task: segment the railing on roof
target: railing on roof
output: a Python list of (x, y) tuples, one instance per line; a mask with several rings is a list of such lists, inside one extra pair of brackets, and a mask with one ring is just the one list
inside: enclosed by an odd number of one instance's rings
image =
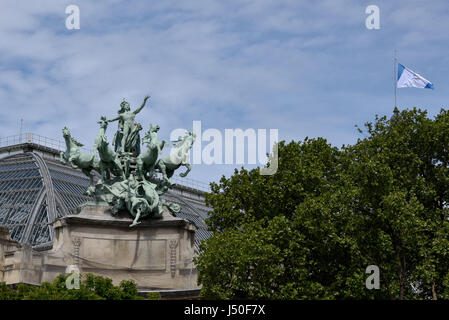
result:
[[(0, 137), (0, 148), (5, 147), (26, 143), (31, 143), (57, 150), (64, 151), (66, 147), (65, 142), (64, 142), (32, 133), (21, 133), (23, 134), (9, 136), (5, 137)], [(188, 178), (184, 178), (177, 176), (173, 176), (170, 180), (177, 184), (195, 189), (206, 192), (209, 192), (210, 190), (209, 184), (204, 182)], [(82, 146), (82, 150), (88, 153), (93, 153), (92, 149), (83, 148)]]
[[(23, 134), (9, 136), (5, 137), (0, 137), (0, 148), (25, 143), (31, 143), (46, 147), (60, 151), (65, 151), (66, 146), (65, 142), (58, 140), (42, 136), (37, 134), (31, 133), (21, 133)], [(93, 153), (92, 149), (81, 147), (81, 150), (88, 153)]]
[(210, 192), (210, 188), (209, 184), (204, 182), (184, 177), (174, 176), (173, 176), (170, 180), (175, 183), (181, 185), (206, 192)]
[[(31, 133), (21, 133), (23, 134), (9, 136), (0, 138), (0, 148), (24, 143), (30, 143), (37, 144), (43, 146), (61, 151), (64, 151), (66, 146), (65, 142), (58, 140), (42, 136), (37, 134)], [(88, 152), (92, 152), (92, 150), (85, 148), (80, 148), (83, 150)]]

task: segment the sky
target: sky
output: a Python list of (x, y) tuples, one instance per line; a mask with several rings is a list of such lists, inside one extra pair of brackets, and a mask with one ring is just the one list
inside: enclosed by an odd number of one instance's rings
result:
[[(132, 110), (140, 105), (145, 95), (151, 96), (147, 105), (136, 118), (146, 132), (150, 124), (160, 124), (159, 138), (169, 140), (171, 131), (177, 128), (192, 129), (193, 121), (201, 121), (203, 131), (212, 128), (224, 133), (224, 129), (277, 129), (279, 140), (298, 141), (308, 137), (325, 137), (333, 146), (352, 144), (362, 137), (355, 128), (375, 119), (375, 115), (391, 115), (394, 105), (394, 50), (397, 50), (398, 62), (419, 73), (434, 84), (435, 90), (410, 88), (398, 89), (398, 105), (399, 109), (417, 107), (428, 110), (430, 117), (448, 107), (449, 89), (449, 2), (445, 0), (420, 1), (342, 0), (307, 1), (295, 0), (165, 0), (161, 1), (119, 0), (100, 1), (88, 0), (0, 0), (0, 138), (17, 134), (23, 118), (23, 132), (30, 132), (62, 141), (62, 127), (69, 127), (73, 136), (88, 147), (92, 145), (99, 128), (97, 122), (102, 114), (110, 118), (115, 116), (123, 99), (129, 100)], [(203, 182), (217, 181), (222, 175), (228, 176), (242, 164), (194, 164), (188, 177)], [(66, 29), (66, 8), (74, 4), (80, 9), (80, 30)], [(380, 29), (366, 29), (367, 5), (375, 5), (379, 7)], [(108, 134), (111, 142), (117, 125), (110, 124)], [(251, 170), (255, 165), (243, 165)]]

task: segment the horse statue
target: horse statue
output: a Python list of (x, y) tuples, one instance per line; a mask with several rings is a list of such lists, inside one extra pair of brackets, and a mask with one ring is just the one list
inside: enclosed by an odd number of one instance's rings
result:
[(158, 171), (162, 173), (163, 179), (167, 184), (172, 185), (168, 178), (171, 178), (176, 170), (181, 166), (185, 166), (187, 169), (184, 173), (180, 173), (180, 177), (185, 177), (191, 171), (191, 167), (189, 163), (189, 152), (195, 140), (196, 136), (193, 132), (187, 131), (185, 136), (182, 139), (178, 140), (174, 146), (177, 150), (175, 152), (171, 152), (170, 156), (157, 160), (155, 167)]
[(83, 144), (79, 143), (76, 139), (71, 136), (70, 131), (67, 127), (64, 127), (62, 131), (66, 144), (66, 152), (60, 152), (60, 161), (65, 164), (70, 164), (72, 168), (81, 169), (84, 174), (89, 177), (90, 181), (90, 185), (87, 190), (85, 194), (91, 195), (95, 190), (93, 178), (92, 170), (99, 172), (99, 164), (97, 159), (95, 155), (87, 154), (81, 152), (79, 148), (83, 146)]
[(154, 126), (150, 124), (150, 128), (149, 130), (142, 140), (142, 142), (147, 144), (147, 149), (143, 152), (137, 157), (137, 172), (139, 179), (146, 180), (145, 176), (147, 172), (151, 173), (154, 169), (159, 154), (161, 154), (163, 148), (167, 143), (166, 139), (159, 143), (158, 135), (157, 133), (160, 129), (159, 125)]
[(108, 124), (105, 117), (102, 116), (100, 121), (98, 122), (100, 125), (100, 130), (95, 140), (94, 147), (98, 151), (100, 158), (100, 163), (99, 163), (101, 175), (103, 180), (110, 180), (111, 172), (116, 176), (120, 176), (123, 178), (125, 178), (122, 165), (116, 153), (110, 148), (105, 134)]

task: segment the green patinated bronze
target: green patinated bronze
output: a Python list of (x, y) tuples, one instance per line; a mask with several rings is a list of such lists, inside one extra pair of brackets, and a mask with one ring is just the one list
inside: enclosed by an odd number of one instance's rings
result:
[(66, 164), (70, 164), (73, 168), (82, 170), (82, 172), (90, 178), (90, 185), (87, 191), (88, 194), (91, 194), (94, 189), (93, 182), (94, 175), (90, 172), (93, 170), (100, 172), (100, 166), (98, 161), (95, 155), (86, 154), (81, 152), (79, 148), (83, 146), (83, 144), (79, 143), (76, 139), (72, 137), (68, 128), (64, 126), (63, 131), (63, 136), (65, 140), (66, 144), (66, 151), (60, 153), (60, 159), (62, 163)]
[(170, 156), (160, 159), (156, 161), (156, 167), (162, 174), (163, 178), (166, 183), (171, 184), (169, 180), (173, 175), (175, 171), (181, 166), (185, 166), (187, 169), (184, 173), (180, 173), (180, 177), (185, 177), (190, 172), (191, 168), (190, 164), (188, 163), (189, 157), (189, 151), (193, 144), (195, 140), (196, 136), (193, 132), (188, 131), (185, 136), (181, 139), (175, 144), (176, 152), (172, 152)]
[[(117, 117), (108, 120), (103, 115), (99, 121), (100, 129), (94, 143), (94, 150), (98, 151), (99, 161), (96, 155), (81, 153), (80, 148), (82, 144), (72, 137), (68, 128), (64, 127), (63, 136), (66, 142), (66, 151), (59, 154), (62, 162), (80, 170), (90, 178), (90, 185), (85, 193), (94, 196), (97, 202), (104, 202), (110, 204), (113, 215), (122, 210), (128, 211), (134, 219), (130, 227), (140, 224), (140, 219), (145, 217), (158, 218), (162, 217), (163, 206), (176, 213), (180, 211), (180, 206), (160, 198), (172, 186), (172, 182), (169, 180), (180, 166), (185, 166), (187, 170), (179, 175), (185, 177), (190, 171), (189, 152), (197, 136), (188, 130), (184, 137), (175, 142), (174, 149), (169, 157), (159, 158), (164, 146), (168, 144), (165, 140), (159, 141), (158, 135), (159, 125), (151, 126), (141, 142), (146, 145), (146, 149), (141, 152), (140, 145), (140, 133), (142, 126), (135, 121), (135, 117), (143, 108), (150, 96), (146, 96), (142, 104), (137, 110), (131, 111), (129, 103), (123, 100)], [(118, 129), (114, 137), (114, 151), (109, 145), (106, 135), (108, 122), (118, 121)], [(101, 175), (101, 179), (94, 185), (94, 170)], [(157, 173), (161, 173), (161, 179), (157, 179)]]
[(134, 152), (137, 156), (140, 152), (140, 137), (139, 132), (142, 128), (140, 124), (135, 121), (135, 116), (142, 110), (150, 96), (146, 96), (141, 106), (134, 111), (131, 111), (129, 103), (125, 100), (120, 104), (121, 108), (118, 112), (118, 116), (114, 118), (109, 120), (104, 120), (107, 122), (119, 121), (119, 129), (116, 134), (114, 138), (114, 143), (115, 149), (122, 153), (127, 152)]

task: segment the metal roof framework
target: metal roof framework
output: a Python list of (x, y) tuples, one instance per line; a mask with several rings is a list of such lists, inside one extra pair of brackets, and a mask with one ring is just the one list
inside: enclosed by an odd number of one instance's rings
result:
[(90, 199), (90, 198), (82, 194), (89, 184), (80, 176), (76, 176), (70, 168), (45, 160), (38, 153), (27, 152), (20, 154), (11, 155), (0, 160), (0, 225), (8, 227), (12, 239), (24, 244), (29, 244), (36, 247), (47, 247), (52, 245), (53, 239), (53, 229), (50, 224), (58, 218), (74, 212), (78, 205)]

